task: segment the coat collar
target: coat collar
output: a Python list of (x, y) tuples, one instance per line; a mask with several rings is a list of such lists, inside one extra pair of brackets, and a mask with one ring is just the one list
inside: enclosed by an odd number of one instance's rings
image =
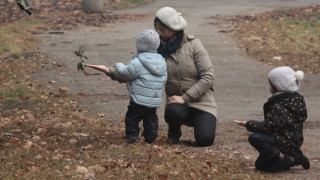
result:
[(180, 44), (176, 52), (172, 54), (171, 55), (172, 58), (177, 62), (178, 62), (177, 59), (176, 54), (179, 50), (184, 44), (191, 40), (196, 39), (196, 37), (193, 37), (195, 36), (189, 34), (185, 29), (183, 35), (183, 36)]

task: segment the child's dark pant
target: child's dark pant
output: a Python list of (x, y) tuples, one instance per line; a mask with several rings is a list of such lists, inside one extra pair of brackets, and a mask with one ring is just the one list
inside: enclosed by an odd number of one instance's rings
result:
[(131, 101), (130, 100), (130, 104), (128, 106), (128, 110), (126, 114), (125, 120), (126, 130), (126, 134), (125, 139), (131, 140), (132, 139), (138, 139), (140, 130), (139, 126), (139, 122), (143, 119), (143, 128), (144, 126), (143, 136), (145, 137), (145, 141), (148, 143), (152, 143), (158, 136), (158, 118), (156, 112), (156, 108), (148, 108), (137, 104)]
[(273, 171), (274, 166), (276, 161), (279, 159), (279, 155), (280, 151), (273, 143), (272, 140), (272, 136), (270, 135), (258, 133), (252, 133), (249, 137), (248, 139), (250, 143), (260, 154), (255, 163), (255, 165), (256, 169), (264, 171)]

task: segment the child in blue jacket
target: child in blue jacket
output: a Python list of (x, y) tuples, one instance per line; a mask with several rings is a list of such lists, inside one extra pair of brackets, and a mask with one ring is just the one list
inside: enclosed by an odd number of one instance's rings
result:
[(260, 154), (255, 163), (256, 169), (263, 171), (280, 171), (287, 170), (291, 167), (297, 165), (302, 165), (304, 169), (310, 169), (310, 163), (307, 157), (303, 153), (300, 148), (304, 140), (303, 133), (303, 124), (307, 117), (307, 111), (304, 97), (297, 92), (300, 86), (300, 82), (303, 78), (304, 75), (302, 71), (295, 71), (289, 67), (285, 66), (283, 67), (278, 67), (271, 70), (268, 75), (268, 78), (270, 86), (270, 91), (272, 95), (264, 105), (263, 107), (264, 111), (264, 121), (262, 122), (252, 120), (246, 121), (240, 121), (234, 120), (234, 122), (247, 128), (247, 130), (253, 132), (249, 137), (249, 142)]
[(126, 82), (130, 97), (130, 101), (125, 119), (126, 131), (125, 140), (129, 143), (133, 143), (137, 141), (139, 137), (139, 123), (142, 119), (144, 128), (143, 135), (146, 143), (152, 143), (158, 136), (158, 118), (156, 112), (157, 107), (161, 106), (162, 96), (162, 91), (167, 78), (166, 64), (164, 59), (161, 55), (156, 53), (160, 43), (159, 34), (153, 30), (145, 30), (139, 34), (136, 39), (136, 45), (138, 53), (133, 57), (127, 65), (120, 63), (116, 63), (114, 68), (109, 68), (103, 65), (94, 65), (86, 64), (85, 66), (104, 72), (114, 80), (121, 82)]

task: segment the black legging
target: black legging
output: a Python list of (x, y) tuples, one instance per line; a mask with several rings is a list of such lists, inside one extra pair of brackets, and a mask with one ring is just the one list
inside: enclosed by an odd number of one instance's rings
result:
[(216, 117), (210, 113), (199, 110), (194, 108), (188, 107), (183, 104), (168, 104), (165, 109), (165, 120), (169, 126), (168, 133), (168, 137), (171, 137), (179, 139), (181, 135), (181, 126), (184, 124), (191, 127), (194, 127), (194, 135), (196, 142), (197, 146), (209, 146), (214, 143), (216, 126)]

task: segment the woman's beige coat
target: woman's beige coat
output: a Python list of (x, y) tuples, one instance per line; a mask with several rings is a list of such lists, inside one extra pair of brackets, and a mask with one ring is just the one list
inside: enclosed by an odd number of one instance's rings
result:
[(185, 32), (181, 43), (177, 51), (170, 56), (166, 58), (168, 78), (166, 84), (165, 90), (168, 97), (175, 95), (182, 96), (188, 106), (208, 112), (212, 114), (217, 118), (218, 114), (217, 107), (213, 96), (213, 92), (209, 89), (214, 86), (214, 72), (212, 63), (208, 54), (199, 39)]

